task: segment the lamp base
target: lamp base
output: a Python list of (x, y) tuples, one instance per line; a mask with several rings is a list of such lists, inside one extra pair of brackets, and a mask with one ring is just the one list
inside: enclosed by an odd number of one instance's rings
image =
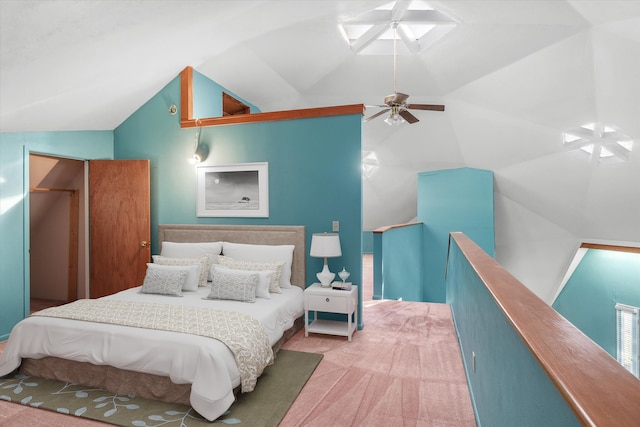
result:
[(328, 268), (327, 264), (325, 264), (322, 271), (316, 274), (317, 277), (320, 282), (322, 287), (326, 287), (327, 288), (331, 287), (331, 284), (335, 277), (335, 273), (330, 272)]

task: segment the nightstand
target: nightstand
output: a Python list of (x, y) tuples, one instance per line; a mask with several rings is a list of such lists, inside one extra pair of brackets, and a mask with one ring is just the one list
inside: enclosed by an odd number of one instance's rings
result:
[[(335, 290), (331, 288), (323, 288), (319, 283), (315, 283), (304, 290), (305, 330), (305, 337), (308, 337), (308, 332), (345, 336), (351, 341), (352, 335), (358, 324), (358, 286), (352, 286), (350, 290)], [(347, 322), (317, 319), (317, 312), (323, 312), (347, 314), (348, 319)], [(309, 311), (314, 311), (314, 321), (309, 325)]]

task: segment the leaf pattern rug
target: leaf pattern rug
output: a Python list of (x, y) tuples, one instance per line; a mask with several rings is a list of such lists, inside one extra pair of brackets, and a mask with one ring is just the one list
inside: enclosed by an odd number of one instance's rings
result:
[(237, 424), (254, 427), (264, 427), (277, 426), (323, 357), (321, 354), (308, 353), (288, 350), (280, 350), (273, 365), (267, 367), (260, 378), (254, 391), (250, 393), (241, 393), (229, 410), (214, 422), (209, 422), (203, 418), (189, 406), (156, 401), (133, 396), (116, 395), (105, 390), (24, 375), (16, 373), (0, 378), (0, 399), (39, 408), (96, 420), (120, 426), (150, 427), (154, 426), (173, 427), (187, 427), (210, 426), (214, 424)]

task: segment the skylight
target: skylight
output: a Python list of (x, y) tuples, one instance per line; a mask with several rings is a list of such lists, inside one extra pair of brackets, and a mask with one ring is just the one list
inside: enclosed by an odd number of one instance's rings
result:
[(370, 152), (366, 153), (363, 153), (362, 165), (362, 169), (363, 173), (366, 178), (371, 178), (377, 171), (379, 167), (379, 164), (377, 156), (375, 152)]
[(626, 161), (634, 145), (634, 140), (617, 129), (615, 126), (595, 122), (581, 125), (580, 127), (563, 132), (563, 144), (567, 150), (578, 150), (584, 153), (598, 163), (616, 163)]
[(359, 15), (343, 19), (339, 27), (343, 36), (355, 53), (372, 55), (392, 53), (393, 49), (394, 32), (391, 26), (392, 22), (398, 22), (398, 38), (403, 42), (398, 45), (398, 54), (417, 53), (423, 50), (455, 28), (456, 22), (448, 16), (432, 8), (427, 2), (419, 0), (399, 0), (391, 2)]

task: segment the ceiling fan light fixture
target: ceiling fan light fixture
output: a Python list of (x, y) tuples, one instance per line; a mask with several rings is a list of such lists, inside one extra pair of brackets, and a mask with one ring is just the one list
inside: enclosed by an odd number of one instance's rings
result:
[(402, 124), (406, 122), (399, 114), (391, 114), (383, 121), (386, 123), (391, 126), (395, 125), (399, 125)]

